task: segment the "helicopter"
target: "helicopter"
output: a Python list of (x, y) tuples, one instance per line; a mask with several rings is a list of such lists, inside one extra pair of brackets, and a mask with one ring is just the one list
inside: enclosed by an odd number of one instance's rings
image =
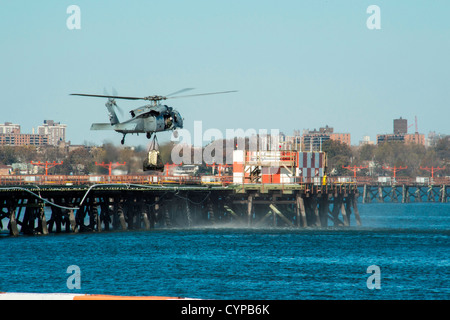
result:
[[(238, 91), (225, 91), (178, 96), (176, 95), (194, 89), (192, 88), (186, 88), (164, 96), (155, 95), (144, 97), (130, 97), (104, 94), (104, 95), (74, 93), (69, 95), (90, 97), (109, 98), (105, 105), (108, 111), (110, 123), (93, 123), (90, 130), (113, 130), (124, 135), (121, 141), (122, 146), (125, 142), (125, 136), (128, 134), (134, 134), (145, 133), (147, 138), (150, 139), (153, 133), (181, 129), (183, 128), (183, 119), (180, 113), (176, 110), (169, 106), (161, 104), (161, 101), (169, 99), (182, 98), (209, 95), (237, 92)], [(117, 108), (121, 113), (121, 109), (116, 104), (116, 99), (135, 100), (140, 100), (151, 101), (151, 104), (145, 105), (129, 111), (131, 118), (122, 122), (120, 122), (114, 109)]]

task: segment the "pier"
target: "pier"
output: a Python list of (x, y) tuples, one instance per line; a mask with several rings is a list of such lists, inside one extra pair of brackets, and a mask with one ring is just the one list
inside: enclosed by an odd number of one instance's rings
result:
[(121, 230), (149, 230), (159, 228), (190, 228), (203, 226), (269, 227), (299, 228), (362, 225), (358, 203), (385, 202), (411, 203), (416, 202), (437, 202), (448, 203), (450, 198), (449, 179), (435, 179), (426, 183), (417, 182), (417, 179), (378, 180), (366, 178), (336, 177), (321, 179), (292, 179), (285, 183), (265, 183), (255, 180), (252, 175), (241, 178), (242, 183), (235, 183), (232, 176), (218, 176), (186, 177), (158, 175), (126, 176), (0, 176), (0, 230), (13, 236), (59, 233), (99, 232)]
[(87, 185), (31, 185), (1, 186), (0, 191), (0, 227), (6, 226), (12, 236), (57, 233), (100, 232), (116, 230), (150, 230), (156, 228), (187, 228), (201, 226), (283, 227), (302, 228), (309, 227), (348, 226), (352, 223), (361, 224), (357, 203), (359, 192), (357, 186), (353, 184), (325, 185), (317, 186), (311, 183), (286, 185), (280, 184), (247, 184), (243, 185), (223, 184), (153, 184), (104, 183)]
[(383, 203), (386, 202), (399, 202), (403, 203), (420, 202), (438, 202), (445, 203), (449, 201), (450, 196), (447, 185), (420, 185), (414, 184), (412, 185), (393, 185), (389, 186), (363, 185), (362, 200), (363, 203), (379, 202)]
[(450, 194), (449, 190), (450, 182), (449, 178), (420, 179), (404, 178), (398, 178), (394, 180), (389, 180), (383, 181), (358, 177), (354, 182), (359, 186), (362, 197), (362, 203), (380, 202), (378, 203), (391, 202), (409, 203), (420, 202), (437, 202), (446, 203), (450, 201)]

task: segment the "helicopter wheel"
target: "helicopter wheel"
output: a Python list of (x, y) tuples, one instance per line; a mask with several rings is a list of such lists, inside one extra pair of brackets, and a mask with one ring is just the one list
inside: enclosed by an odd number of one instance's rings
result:
[(151, 132), (147, 132), (146, 135), (147, 139), (150, 139), (152, 135), (152, 133)]
[(121, 141), (121, 144), (124, 145), (125, 141), (125, 135), (124, 133), (123, 138)]

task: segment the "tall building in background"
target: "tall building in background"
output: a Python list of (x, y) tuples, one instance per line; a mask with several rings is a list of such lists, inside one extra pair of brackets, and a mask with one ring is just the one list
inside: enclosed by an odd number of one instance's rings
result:
[(20, 125), (16, 124), (12, 124), (11, 122), (5, 122), (4, 124), (0, 124), (0, 134), (19, 134), (20, 132)]
[(419, 134), (417, 127), (417, 116), (415, 122), (416, 129), (414, 134), (408, 134), (408, 129), (407, 120), (400, 117), (400, 119), (393, 119), (393, 134), (377, 134), (377, 144), (388, 142), (392, 142), (411, 143), (425, 145), (425, 138), (424, 134)]
[(66, 129), (66, 125), (54, 122), (53, 120), (45, 120), (43, 125), (38, 127), (37, 133), (33, 131), (31, 134), (25, 133), (21, 133), (21, 129), (20, 125), (7, 122), (0, 124), (0, 145), (19, 146), (29, 145), (42, 146), (52, 145), (54, 146), (65, 145)]
[(269, 150), (292, 150), (315, 151), (321, 151), (323, 143), (329, 140), (338, 141), (349, 146), (351, 145), (351, 137), (350, 133), (335, 133), (333, 128), (328, 126), (319, 128), (319, 130), (303, 130), (303, 134), (300, 134), (300, 130), (294, 130), (294, 136), (288, 136), (281, 132), (277, 135), (259, 136), (260, 141), (263, 145), (263, 149), (266, 145)]
[(370, 140), (370, 136), (365, 135), (364, 137), (363, 135), (363, 140), (360, 140), (359, 144), (360, 146), (363, 145), (374, 145), (375, 143), (375, 142)]
[(48, 136), (44, 136), (32, 133), (33, 134), (27, 134), (21, 133), (21, 129), (20, 125), (16, 124), (12, 124), (11, 122), (5, 122), (4, 124), (0, 124), (0, 145), (19, 146), (28, 145), (32, 145), (39, 146), (48, 144)]
[(38, 126), (37, 130), (39, 135), (48, 135), (48, 144), (50, 145), (57, 146), (62, 143), (65, 143), (66, 133), (66, 127), (68, 126), (59, 122), (55, 122), (52, 120), (44, 120), (44, 124), (40, 126)]
[(407, 119), (402, 119), (402, 117), (398, 118), (400, 119), (394, 119), (393, 122), (393, 133), (396, 134), (407, 134), (408, 132), (408, 130)]
[(333, 128), (327, 125), (324, 127), (322, 127), (317, 130), (316, 129), (312, 130), (303, 130), (302, 141), (305, 150), (319, 151), (323, 143), (328, 140), (338, 141), (349, 146), (351, 145), (351, 137), (350, 133), (335, 133)]

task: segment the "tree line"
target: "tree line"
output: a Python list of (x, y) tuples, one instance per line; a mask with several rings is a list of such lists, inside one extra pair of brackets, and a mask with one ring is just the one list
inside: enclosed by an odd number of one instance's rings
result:
[(349, 146), (335, 141), (329, 140), (323, 143), (323, 151), (327, 152), (328, 158), (328, 172), (337, 175), (351, 176), (354, 173), (342, 167), (345, 166), (369, 167), (358, 172), (358, 176), (390, 176), (393, 174), (382, 167), (404, 167), (408, 168), (397, 172), (397, 176), (413, 177), (430, 175), (431, 174), (421, 168), (441, 167), (446, 169), (435, 172), (435, 176), (450, 176), (450, 135), (438, 140), (433, 146), (427, 147), (417, 144), (397, 142), (387, 142), (376, 145)]
[[(348, 176), (354, 174), (342, 166), (367, 166), (368, 168), (359, 170), (358, 176), (391, 176), (390, 172), (383, 169), (383, 166), (408, 167), (398, 172), (397, 176), (429, 176), (429, 174), (420, 167), (445, 167), (445, 170), (438, 171), (434, 176), (450, 176), (450, 135), (440, 139), (431, 147), (426, 147), (421, 145), (396, 142), (389, 142), (377, 145), (349, 146), (337, 141), (329, 140), (323, 143), (322, 150), (327, 153), (327, 170), (329, 175)], [(44, 161), (63, 163), (51, 169), (48, 173), (67, 175), (103, 174), (108, 174), (108, 170), (101, 166), (95, 165), (95, 163), (125, 163), (125, 165), (118, 167), (128, 173), (133, 174), (143, 174), (143, 161), (147, 156), (147, 148), (140, 146), (133, 148), (113, 145), (112, 143), (106, 143), (101, 146), (83, 146), (75, 149), (61, 148), (50, 146), (45, 147), (27, 146), (0, 146), (0, 164), (9, 165), (16, 163), (28, 164), (31, 166), (30, 162)], [(227, 150), (225, 146), (236, 146), (239, 142), (235, 139), (234, 141), (218, 140), (212, 142), (201, 150), (203, 156), (203, 162), (200, 166), (203, 173), (208, 171), (205, 161), (212, 162), (211, 157), (218, 163), (224, 163), (231, 158), (231, 150)], [(172, 151), (176, 144), (172, 142), (160, 144), (159, 149), (163, 163), (172, 163)], [(190, 152), (188, 159), (194, 164), (193, 149), (186, 149)], [(240, 146), (245, 148), (249, 146), (249, 140), (245, 139)], [(221, 147), (223, 152), (215, 153)], [(204, 151), (213, 150), (212, 154)]]
[(128, 172), (137, 172), (139, 167), (142, 169), (142, 158), (146, 155), (146, 151), (142, 147), (134, 148), (117, 147), (110, 143), (97, 147), (79, 147), (69, 151), (69, 148), (62, 148), (51, 146), (40, 147), (32, 146), (0, 146), (0, 164), (11, 165), (18, 163), (23, 165), (26, 164), (31, 168), (31, 161), (36, 162), (55, 162), (63, 164), (55, 166), (50, 170), (51, 174), (72, 175), (101, 174), (108, 174), (108, 170), (102, 166), (98, 166), (94, 163), (106, 163), (113, 162), (126, 163), (120, 168)]

